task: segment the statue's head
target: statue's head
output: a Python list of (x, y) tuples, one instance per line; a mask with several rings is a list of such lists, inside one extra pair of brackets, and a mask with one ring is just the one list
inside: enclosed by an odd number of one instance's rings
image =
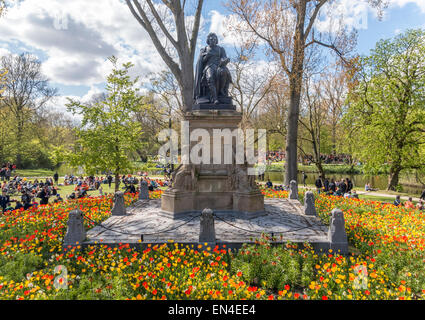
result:
[(216, 34), (214, 33), (210, 33), (209, 35), (208, 33), (207, 40), (207, 44), (213, 46), (218, 44), (218, 38)]

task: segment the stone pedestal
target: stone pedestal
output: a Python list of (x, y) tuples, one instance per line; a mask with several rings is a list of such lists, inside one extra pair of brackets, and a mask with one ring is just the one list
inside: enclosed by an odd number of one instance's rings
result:
[(260, 191), (254, 191), (247, 193), (235, 192), (233, 195), (233, 210), (240, 212), (264, 212), (264, 197)]
[(125, 216), (126, 214), (126, 209), (124, 199), (124, 193), (119, 191), (120, 192), (116, 192), (114, 196), (114, 204), (111, 210), (112, 215), (115, 216)]
[(140, 185), (139, 196), (139, 200), (149, 200), (149, 195), (148, 184), (145, 180), (141, 180)]
[(200, 226), (199, 243), (202, 243), (215, 244), (216, 240), (215, 226), (214, 221), (213, 211), (207, 208), (202, 211), (202, 214), (200, 218)]
[(339, 209), (333, 209), (328, 233), (328, 237), (330, 244), (330, 248), (337, 253), (345, 255), (349, 254), (348, 241), (347, 236), (345, 228), (345, 221), (343, 212)]
[(78, 246), (83, 242), (86, 237), (86, 232), (84, 226), (84, 215), (82, 211), (78, 209), (74, 209), (69, 214), (69, 219), (67, 223), (68, 228), (64, 238), (64, 248), (71, 246)]
[[(242, 118), (241, 113), (231, 110), (195, 110), (186, 114), (185, 119), (188, 123), (190, 135), (199, 128), (203, 133), (207, 133), (208, 140), (203, 145), (209, 147), (209, 157), (207, 151), (206, 159), (210, 158), (208, 164), (203, 161), (198, 165), (189, 160), (187, 164), (180, 165), (173, 175), (173, 182), (172, 187), (165, 191), (162, 196), (162, 210), (173, 214), (185, 212), (200, 211), (207, 207), (215, 211), (236, 211), (250, 213), (264, 211), (264, 198), (255, 183), (255, 177), (247, 174), (247, 166), (236, 164), (236, 151), (237, 131)], [(219, 162), (218, 152), (213, 148), (214, 134), (218, 137), (222, 131), (228, 129), (233, 135), (231, 141), (220, 137), (221, 160)], [(189, 145), (189, 151), (197, 150), (200, 145), (200, 141), (192, 141)], [(231, 150), (231, 161), (226, 161), (224, 149)], [(197, 153), (202, 156), (203, 150)]]

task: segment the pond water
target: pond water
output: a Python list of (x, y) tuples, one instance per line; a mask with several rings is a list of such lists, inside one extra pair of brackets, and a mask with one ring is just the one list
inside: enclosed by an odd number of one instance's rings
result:
[[(348, 177), (353, 183), (355, 187), (358, 187), (364, 189), (365, 184), (368, 183), (373, 187), (383, 191), (386, 190), (388, 183), (388, 175), (368, 176), (361, 174), (329, 174), (325, 176), (330, 180), (332, 178), (339, 180), (344, 179)], [(420, 186), (404, 185), (402, 183), (403, 191), (404, 192), (415, 195), (420, 195), (423, 189), (424, 188)], [(265, 181), (269, 178), (273, 181), (284, 181), (284, 172), (265, 172)], [(314, 184), (319, 175), (318, 173), (307, 173), (307, 177), (306, 184)], [(298, 173), (298, 179), (299, 183), (302, 183), (302, 174)]]
[[(365, 184), (369, 182), (372, 187), (382, 191), (386, 190), (388, 182), (388, 176), (386, 175), (369, 176), (362, 174), (329, 174), (326, 176), (329, 180), (333, 178), (336, 180), (344, 179), (348, 177), (353, 183), (355, 187), (358, 187), (364, 189)], [(420, 186), (408, 185), (402, 184), (403, 192), (405, 192), (414, 195), (420, 195), (424, 188)], [(284, 172), (265, 172), (265, 182), (269, 178), (273, 181), (277, 182), (280, 181), (283, 183), (284, 177)], [(307, 177), (306, 184), (314, 184), (319, 175), (318, 173), (307, 173)], [(155, 175), (163, 175), (163, 171), (159, 171), (155, 172), (150, 172), (150, 174)], [(298, 173), (298, 179), (299, 183), (302, 183), (302, 174)]]

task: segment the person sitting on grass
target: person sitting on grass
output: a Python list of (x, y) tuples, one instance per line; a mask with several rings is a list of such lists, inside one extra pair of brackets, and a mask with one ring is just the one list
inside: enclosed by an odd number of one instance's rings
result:
[(24, 208), (23, 204), (18, 200), (17, 202), (16, 200), (16, 204), (14, 210), (19, 210), (20, 208)]
[(397, 195), (395, 200), (393, 204), (395, 205), (393, 206), (400, 206), (401, 204), (401, 202), (400, 195)]
[(420, 199), (416, 206), (417, 211), (418, 210), (422, 210), (420, 211), (424, 210), (424, 201), (421, 199)]
[(135, 184), (128, 184), (130, 185), (126, 185), (125, 190), (124, 194), (125, 193), (129, 193), (134, 194), (136, 193), (136, 189), (134, 185)]
[(409, 200), (404, 203), (404, 207), (407, 209), (414, 209), (415, 207), (412, 200), (412, 197), (410, 197), (407, 199)]
[(11, 203), (8, 203), (6, 207), (4, 212), (9, 212), (14, 210), (14, 209), (11, 205)]
[(273, 187), (273, 183), (269, 180), (271, 179), (269, 178), (266, 183), (266, 187), (268, 188), (272, 188)]
[(377, 188), (373, 188), (368, 182), (365, 186), (365, 191), (376, 191), (380, 190)]

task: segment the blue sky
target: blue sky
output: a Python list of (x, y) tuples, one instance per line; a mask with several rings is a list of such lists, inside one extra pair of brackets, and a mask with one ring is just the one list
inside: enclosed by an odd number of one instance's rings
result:
[[(104, 79), (110, 70), (110, 65), (106, 58), (113, 54), (125, 61), (131, 61), (135, 64), (134, 73), (140, 76), (145, 82), (149, 81), (150, 74), (160, 71), (166, 67), (158, 55), (149, 38), (131, 15), (125, 4), (116, 0), (99, 0), (95, 1), (79, 0), (22, 0), (20, 8), (12, 8), (4, 18), (0, 19), (0, 54), (30, 52), (36, 54), (43, 62), (43, 71), (51, 80), (51, 84), (59, 89), (60, 98), (56, 102), (58, 106), (63, 105), (66, 97), (89, 99), (91, 95), (100, 92), (104, 85)], [(379, 39), (393, 37), (398, 33), (410, 28), (425, 27), (425, 0), (390, 0), (391, 4), (385, 13), (384, 19), (379, 21), (372, 10), (368, 10), (367, 29), (359, 30), (357, 52), (367, 55)], [(220, 34), (225, 27), (222, 22), (229, 14), (218, 0), (206, 0), (203, 15), (205, 21), (204, 30), (200, 35), (199, 44), (204, 44), (206, 34), (211, 30)], [(355, 18), (352, 8), (363, 1), (337, 0), (344, 3), (343, 8), (346, 15)]]
[[(392, 38), (399, 32), (403, 32), (408, 29), (423, 28), (425, 27), (425, 12), (421, 11), (419, 7), (414, 3), (409, 3), (402, 7), (392, 8), (386, 11), (384, 19), (381, 22), (370, 14), (369, 13), (368, 26), (368, 30), (360, 30), (358, 40), (358, 45), (357, 49), (360, 54), (368, 54), (370, 50), (375, 47), (376, 42), (382, 39)], [(425, 0), (421, 0), (423, 1), (425, 4)]]

